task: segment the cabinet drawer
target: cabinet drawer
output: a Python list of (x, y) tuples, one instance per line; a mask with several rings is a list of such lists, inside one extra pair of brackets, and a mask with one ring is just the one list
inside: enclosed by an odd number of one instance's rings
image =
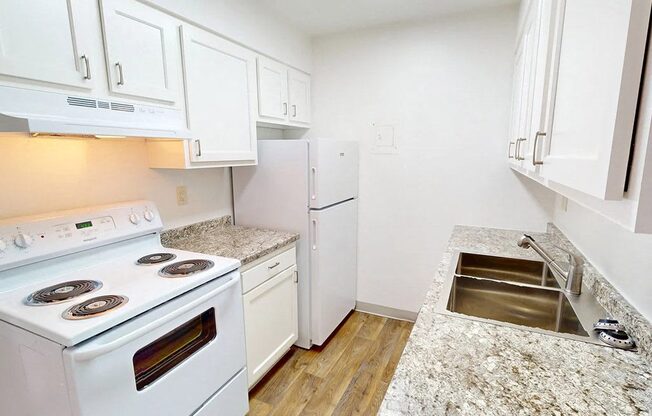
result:
[(242, 273), (243, 289), (243, 293), (246, 293), (263, 283), (278, 273), (288, 268), (296, 263), (296, 247), (291, 248), (265, 261)]
[(235, 415), (238, 416), (247, 414), (248, 410), (247, 382), (245, 370), (242, 370), (197, 410), (191, 416)]

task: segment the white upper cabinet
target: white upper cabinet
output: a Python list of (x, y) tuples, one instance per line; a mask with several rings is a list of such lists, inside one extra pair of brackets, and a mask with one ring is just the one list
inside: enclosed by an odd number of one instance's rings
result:
[(542, 174), (550, 180), (602, 199), (622, 199), (637, 105), (650, 11), (649, 1), (574, 0), (561, 3), (564, 10), (557, 27), (561, 34), (559, 47), (553, 121), (547, 142)]
[(547, 101), (549, 85), (549, 47), (550, 17), (552, 1), (548, 0), (530, 0), (527, 4), (522, 17), (515, 57), (512, 121), (509, 138), (509, 159), (513, 167), (524, 172), (538, 172), (540, 164), (534, 162), (533, 148), (539, 147), (540, 139), (545, 136), (544, 132), (547, 118)]
[(182, 26), (183, 61), (188, 125), (194, 137), (191, 161), (196, 162), (250, 161), (254, 164), (257, 159), (256, 116), (256, 60), (253, 52), (208, 32), (188, 26)]
[(173, 58), (178, 55), (177, 28), (174, 18), (134, 0), (101, 0), (102, 23), (109, 85), (113, 93), (139, 98), (173, 103), (178, 95), (178, 64)]
[(85, 44), (85, 36), (76, 23), (89, 17), (79, 15), (79, 0), (0, 0), (0, 75), (50, 83), (69, 87), (92, 88), (93, 78), (91, 67), (89, 45)]
[(302, 72), (293, 69), (289, 69), (288, 74), (289, 102), (289, 116), (291, 121), (298, 123), (310, 123), (311, 119), (310, 104), (311, 106), (310, 95), (310, 76)]
[(515, 169), (527, 174), (545, 184), (558, 184), (600, 199), (622, 199), (634, 125), (646, 43), (650, 6), (650, 0), (613, 1), (609, 0), (531, 0), (523, 3), (524, 9), (516, 58), (515, 89), (510, 138), (510, 160)]
[(287, 121), (289, 112), (288, 91), (288, 70), (284, 65), (274, 61), (260, 57), (258, 57), (257, 62), (258, 90), (259, 114), (262, 118), (269, 118), (281, 121)]
[(310, 120), (310, 75), (290, 68), (280, 63), (258, 56), (257, 63), (258, 93), (258, 119), (264, 124), (285, 126), (308, 127)]

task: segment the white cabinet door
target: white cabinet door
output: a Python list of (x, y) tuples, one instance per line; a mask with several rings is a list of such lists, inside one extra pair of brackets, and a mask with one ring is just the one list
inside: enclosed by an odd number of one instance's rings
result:
[(243, 295), (247, 357), (247, 368), (249, 387), (254, 384), (285, 354), (298, 338), (297, 289), (296, 266), (292, 266), (274, 277)]
[(182, 26), (183, 61), (188, 125), (195, 138), (191, 155), (192, 162), (215, 162), (220, 161), (257, 160), (255, 115), (256, 101), (256, 90), (255, 55), (250, 51), (215, 35), (189, 26)]
[(289, 113), (288, 94), (288, 69), (283, 65), (274, 61), (260, 57), (258, 57), (257, 62), (258, 90), (258, 95), (259, 115), (264, 118), (287, 121)]
[(178, 56), (177, 32), (174, 18), (134, 0), (101, 0), (101, 9), (109, 85), (112, 92), (118, 94), (173, 103), (176, 99), (178, 91), (178, 59), (174, 58)]
[(310, 123), (311, 119), (310, 103), (310, 81), (311, 79), (309, 75), (293, 69), (288, 69), (289, 104), (290, 106), (289, 113), (290, 121), (301, 123)]
[(538, 56), (540, 36), (539, 27), (541, 14), (540, 13), (541, 0), (532, 0), (524, 23), (523, 32), (524, 75), (523, 86), (523, 105), (520, 129), (519, 155), (520, 161), (519, 165), (526, 170), (533, 170), (534, 166), (531, 164), (533, 143), (540, 117), (536, 112), (540, 107), (535, 100), (536, 92), (537, 80), (541, 78), (542, 74), (537, 73), (538, 65)]
[(520, 164), (520, 159), (518, 151), (522, 135), (521, 125), (522, 119), (523, 86), (524, 72), (524, 49), (521, 41), (517, 48), (514, 59), (514, 68), (512, 92), (512, 99), (511, 120), (509, 130), (508, 155), (511, 164), (515, 166)]
[(542, 175), (547, 179), (602, 199), (622, 199), (633, 129), (650, 12), (650, 5), (648, 0), (574, 0), (561, 2), (563, 13), (557, 29), (561, 31), (552, 129), (548, 134)]
[(514, 78), (512, 108), (512, 118), (510, 130), (509, 153), (511, 164), (518, 168), (522, 167), (526, 158), (528, 143), (528, 132), (531, 120), (532, 108), (532, 92), (533, 70), (535, 54), (533, 50), (535, 43), (536, 17), (535, 13), (534, 0), (523, 4), (527, 4), (525, 13), (519, 34), (514, 63)]
[(75, 29), (75, 20), (93, 16), (79, 16), (76, 10), (78, 0), (0, 0), (0, 75), (3, 75), (75, 87), (92, 88), (92, 75), (90, 68), (88, 45), (84, 43), (84, 34)]

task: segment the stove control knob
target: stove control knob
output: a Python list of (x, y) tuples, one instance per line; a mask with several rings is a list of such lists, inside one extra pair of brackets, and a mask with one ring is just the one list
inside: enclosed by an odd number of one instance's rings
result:
[(153, 211), (149, 209), (146, 209), (143, 214), (146, 221), (147, 220), (149, 222), (153, 221), (155, 219), (155, 215)]
[(7, 245), (3, 239), (0, 239), (0, 253), (4, 252), (6, 250), (7, 246)]
[(131, 213), (133, 214), (130, 214), (129, 219), (130, 222), (135, 225), (139, 224), (141, 219), (139, 215), (135, 213)]
[(24, 249), (29, 247), (32, 245), (33, 241), (32, 237), (27, 234), (21, 233), (20, 233), (15, 237), (14, 242), (14, 244), (18, 247)]

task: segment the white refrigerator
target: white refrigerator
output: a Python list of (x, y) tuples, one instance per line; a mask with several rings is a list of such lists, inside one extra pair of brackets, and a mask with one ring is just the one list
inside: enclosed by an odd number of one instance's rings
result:
[(306, 348), (322, 344), (355, 306), (357, 277), (357, 208), (358, 186), (358, 147), (356, 142), (330, 139), (309, 139), (305, 140), (261, 140), (258, 144), (258, 166), (233, 167), (234, 207), (234, 222), (239, 225), (263, 227), (296, 232), (301, 235), (297, 245), (297, 265), (299, 273), (299, 337), (296, 345)]

